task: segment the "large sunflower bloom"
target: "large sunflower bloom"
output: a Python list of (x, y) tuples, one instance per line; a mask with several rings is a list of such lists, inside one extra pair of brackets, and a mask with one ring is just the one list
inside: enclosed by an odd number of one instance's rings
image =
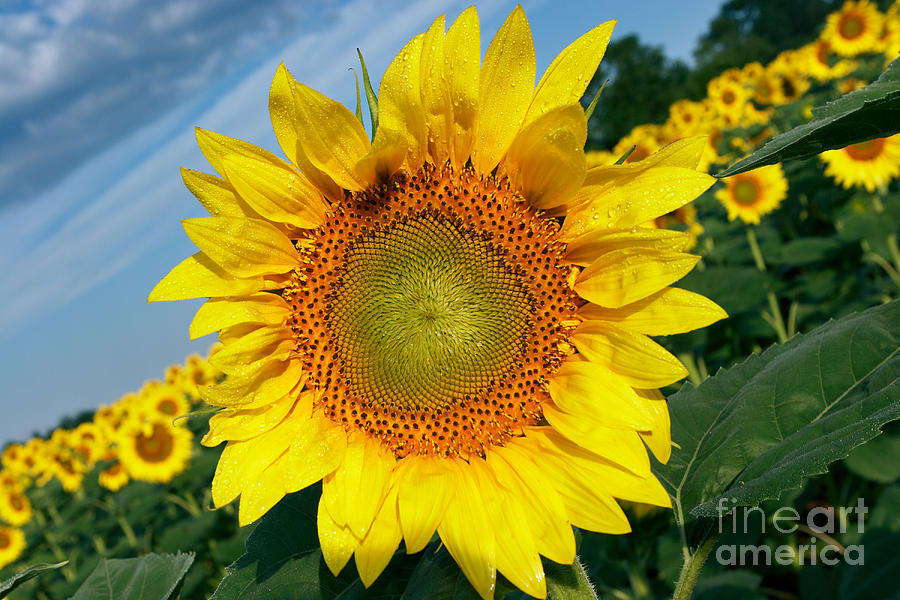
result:
[(839, 10), (831, 14), (827, 18), (825, 26), (819, 38), (827, 42), (833, 51), (842, 56), (854, 56), (862, 53), (880, 51), (880, 41), (883, 30), (884, 17), (875, 5), (866, 0), (848, 0)]
[(521, 8), (515, 8), (492, 42), (480, 66), (478, 15), (472, 7), (445, 32), (444, 17), (405, 46), (382, 77), (374, 142), (350, 110), (294, 80), (282, 65), (271, 86), (270, 111), (277, 138), (289, 162), (241, 141), (200, 130), (199, 146), (223, 179), (186, 170), (185, 182), (214, 216), (184, 221), (186, 232), (202, 250), (176, 267), (151, 293), (151, 301), (211, 296), (190, 325), (194, 338), (217, 330), (224, 347), (209, 359), (228, 378), (201, 391), (208, 403), (226, 408), (211, 419), (206, 446), (227, 441), (212, 485), (213, 500), (218, 507), (240, 497), (240, 522), (252, 523), (283, 497), (322, 479), (317, 526), (326, 563), (337, 574), (353, 555), (363, 583), (372, 584), (404, 538), (406, 552), (421, 551), (435, 531), (480, 594), (492, 598), (497, 569), (531, 596), (547, 595), (540, 555), (567, 564), (575, 557), (573, 526), (615, 534), (630, 531), (616, 498), (669, 506), (669, 498), (651, 472), (645, 442), (660, 460), (667, 461), (671, 447), (666, 401), (653, 389), (678, 380), (686, 373), (678, 361), (646, 336), (688, 331), (724, 317), (722, 310), (703, 297), (668, 286), (690, 270), (698, 258), (684, 253), (686, 234), (636, 227), (685, 204), (711, 185), (713, 178), (694, 170), (705, 143), (701, 137), (684, 140), (636, 163), (585, 169), (586, 120), (579, 99), (602, 57), (614, 23), (603, 23), (565, 49), (534, 88), (535, 60), (529, 25)]
[(774, 164), (732, 176), (724, 179), (724, 187), (716, 191), (715, 196), (727, 208), (729, 221), (739, 218), (747, 224), (758, 224), (761, 217), (775, 210), (787, 195), (788, 184), (780, 164)]
[(826, 164), (825, 173), (836, 180), (839, 184), (848, 189), (855, 186), (862, 186), (870, 192), (874, 192), (877, 188), (885, 186), (900, 174), (900, 134), (885, 138), (878, 138), (850, 145), (844, 148), (823, 152), (820, 156)]

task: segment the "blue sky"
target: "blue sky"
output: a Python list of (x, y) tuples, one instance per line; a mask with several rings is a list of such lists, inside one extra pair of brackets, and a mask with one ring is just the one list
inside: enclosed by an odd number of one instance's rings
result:
[[(180, 219), (202, 215), (202, 209), (180, 182), (179, 166), (210, 172), (195, 143), (192, 129), (198, 125), (278, 151), (267, 115), (267, 92), (276, 67), (283, 60), (296, 78), (353, 107), (355, 48), (362, 48), (372, 77), (376, 79), (403, 44), (443, 12), (451, 19), (472, 2), (441, 0), (349, 0), (341, 2), (210, 0), (119, 0), (101, 3), (90, 0), (11, 0), (0, 6), (0, 153), (0, 406), (0, 444), (54, 426), (61, 416), (114, 401), (193, 352), (204, 353), (214, 340), (211, 336), (189, 343), (186, 328), (200, 302), (146, 304), (148, 291), (171, 267), (195, 250), (181, 230)], [(613, 39), (637, 32), (644, 42), (663, 46), (669, 56), (689, 60), (695, 41), (720, 6), (721, 0), (696, 0), (687, 11), (683, 4), (667, 0), (546, 2), (522, 1), (533, 30), (539, 74), (562, 48), (590, 28), (611, 18), (619, 21)], [(515, 3), (491, 0), (477, 4), (482, 24), (482, 52)]]

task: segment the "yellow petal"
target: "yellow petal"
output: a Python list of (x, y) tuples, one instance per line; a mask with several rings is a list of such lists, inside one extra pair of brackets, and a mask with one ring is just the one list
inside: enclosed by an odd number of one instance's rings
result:
[(282, 161), (272, 162), (261, 160), (257, 157), (249, 157), (237, 155), (226, 155), (222, 160), (226, 176), (240, 195), (257, 213), (270, 220), (291, 225), (298, 228), (314, 228), (322, 225), (325, 208), (320, 192), (298, 172)]
[(255, 323), (267, 325), (283, 324), (290, 315), (289, 307), (280, 295), (271, 293), (256, 293), (244, 297), (212, 299), (203, 304), (196, 314), (190, 325), (189, 330), (190, 339), (194, 339), (239, 323)]
[(474, 472), (488, 517), (491, 522), (496, 542), (496, 557), (497, 569), (502, 573), (517, 587), (533, 597), (546, 598), (546, 582), (536, 543), (529, 524), (532, 515), (526, 513), (518, 498), (501, 487), (494, 475), (483, 460), (477, 458), (470, 460), (469, 468)]
[(532, 205), (541, 209), (549, 209), (563, 204), (570, 200), (581, 187), (585, 174), (584, 148), (587, 132), (586, 120), (583, 108), (578, 103), (554, 109), (540, 116), (518, 133), (511, 144), (502, 167), (512, 180), (514, 187), (518, 188)]
[(652, 423), (651, 415), (641, 400), (627, 383), (602, 365), (590, 362), (569, 360), (564, 362), (555, 374), (549, 380), (548, 391), (555, 404), (564, 411), (585, 419), (590, 419), (609, 427), (636, 430), (648, 430)]
[(503, 157), (520, 128), (532, 98), (536, 71), (534, 50), (531, 32), (526, 16), (521, 6), (516, 6), (492, 41), (485, 55), (480, 74), (478, 110), (476, 121), (476, 137), (473, 164), (480, 174), (489, 174)]
[(683, 232), (664, 229), (647, 228), (611, 229), (604, 228), (592, 230), (569, 241), (566, 246), (566, 261), (586, 267), (604, 253), (617, 249), (638, 247), (679, 252), (688, 250), (692, 242), (690, 236)]
[(453, 120), (450, 136), (452, 164), (459, 170), (463, 167), (471, 155), (474, 146), (476, 119), (478, 108), (479, 91), (480, 43), (479, 22), (476, 8), (472, 6), (465, 10), (451, 26), (446, 35), (444, 43), (444, 72), (449, 81)]
[(343, 199), (343, 192), (328, 174), (313, 165), (306, 152), (299, 144), (299, 138), (305, 127), (305, 121), (295, 105), (294, 88), (296, 82), (282, 62), (276, 72), (270, 89), (269, 102), (270, 116), (276, 137), (286, 157), (297, 166), (302, 173), (331, 201), (336, 202)]
[(323, 556), (327, 566), (335, 576), (339, 574), (359, 545), (359, 541), (351, 532), (349, 528), (336, 522), (325, 507), (325, 501), (323, 496), (318, 503), (317, 523), (318, 535)]
[(297, 422), (288, 416), (282, 423), (266, 433), (248, 440), (229, 442), (223, 451), (218, 464), (212, 484), (212, 496), (215, 506), (220, 507), (233, 501), (245, 487), (256, 481), (260, 474), (289, 448), (296, 429)]
[(378, 129), (373, 144), (373, 151), (377, 150), (385, 153), (385, 163), (396, 163), (396, 152), (387, 152), (388, 149), (400, 150), (405, 146), (405, 162), (410, 172), (414, 172), (420, 168), (424, 162), (427, 148), (427, 133), (420, 91), (421, 62), (424, 34), (420, 34), (407, 43), (390, 64), (382, 77), (379, 93)]
[(641, 388), (657, 388), (666, 386), (686, 377), (688, 373), (679, 360), (661, 346), (642, 334), (633, 333), (601, 321), (587, 321), (578, 326), (569, 339), (588, 360), (602, 364), (625, 379), (631, 386)]
[(561, 235), (565, 239), (572, 239), (589, 231), (612, 227), (625, 229), (638, 226), (683, 206), (701, 194), (716, 181), (713, 177), (691, 169), (663, 166), (638, 170), (623, 170), (624, 164), (605, 167), (596, 167), (588, 171), (581, 189), (571, 204), (578, 207), (571, 210), (565, 220)]
[(246, 375), (259, 369), (256, 363), (286, 360), (295, 346), (290, 329), (279, 326), (263, 326), (226, 345), (209, 358), (210, 364), (226, 374), (238, 376)]
[(526, 440), (536, 446), (531, 452), (531, 456), (542, 455), (541, 466), (548, 480), (561, 496), (565, 505), (569, 520), (574, 526), (593, 531), (617, 534), (628, 533), (631, 529), (626, 516), (611, 495), (598, 488), (596, 481), (586, 479), (574, 471), (571, 464), (555, 455), (546, 453), (546, 445), (540, 443), (544, 438), (544, 433), (531, 428), (526, 435)]
[(297, 400), (286, 396), (272, 403), (253, 409), (227, 409), (212, 416), (209, 420), (209, 432), (202, 438), (202, 444), (209, 447), (215, 446), (224, 441), (243, 441), (262, 434), (276, 426), (284, 419)]
[(341, 104), (303, 84), (296, 82), (292, 88), (298, 119), (299, 146), (313, 166), (330, 176), (333, 181), (346, 190), (357, 191), (375, 183), (373, 174), (367, 175), (358, 173), (355, 168), (360, 159), (367, 155), (371, 146), (367, 135), (362, 125), (353, 113)]
[(443, 462), (426, 457), (410, 456), (401, 461), (397, 475), (398, 485), (398, 502), (399, 514), (408, 553), (414, 553), (424, 549), (434, 533), (445, 512), (453, 491), (453, 474)]
[(253, 144), (197, 127), (195, 131), (198, 146), (211, 165), (220, 175), (225, 176), (225, 169), (222, 160), (225, 155), (236, 155), (248, 157), (255, 157), (260, 160), (267, 161), (279, 161), (275, 155)]
[(371, 527), (355, 552), (355, 561), (359, 575), (365, 587), (369, 587), (381, 573), (388, 564), (402, 539), (402, 535), (397, 506), (397, 491), (395, 486), (388, 493), (372, 523)]
[(705, 297), (689, 291), (678, 288), (668, 287), (645, 298), (618, 308), (607, 308), (593, 304), (587, 304), (579, 310), (579, 317), (588, 320), (601, 320), (618, 323), (622, 327), (635, 332), (650, 335), (668, 335), (682, 333), (707, 326), (728, 316), (726, 312), (713, 302)]
[(561, 52), (548, 67), (535, 89), (534, 96), (525, 119), (526, 125), (548, 111), (560, 106), (578, 103), (584, 93), (604, 55), (616, 21), (607, 21), (583, 35)]
[(259, 218), (257, 214), (236, 195), (232, 186), (225, 180), (215, 176), (193, 170), (181, 168), (182, 178), (186, 186), (212, 216)]
[(348, 445), (341, 464), (336, 470), (325, 478), (325, 487), (323, 491), (326, 506), (336, 522), (348, 525), (357, 537), (362, 538), (368, 530), (386, 494), (395, 459), (385, 453), (379, 442), (364, 435), (360, 435), (348, 441)]
[(636, 393), (645, 400), (645, 404), (649, 407), (654, 419), (653, 424), (649, 431), (643, 431), (638, 433), (647, 446), (658, 460), (664, 464), (668, 462), (672, 450), (670, 419), (666, 399), (658, 390), (647, 390), (635, 389)]
[(218, 217), (183, 219), (182, 225), (189, 238), (216, 263), (228, 272), (241, 277), (251, 277), (264, 274), (285, 273), (299, 265), (299, 254), (289, 239), (273, 225), (265, 221), (246, 219)]
[(709, 136), (701, 135), (679, 139), (669, 144), (645, 159), (636, 163), (628, 163), (634, 169), (660, 166), (679, 167), (689, 169), (696, 169), (707, 147)]
[(572, 528), (567, 519), (565, 508), (562, 500), (535, 464), (505, 447), (497, 447), (486, 456), (489, 465), (500, 484), (521, 500), (528, 515), (527, 521), (533, 533), (538, 551), (549, 559), (562, 564), (569, 564), (574, 560), (576, 547)]
[(238, 377), (230, 376), (223, 381), (214, 385), (200, 387), (200, 395), (209, 405), (248, 410), (258, 408), (272, 403), (284, 397), (305, 381), (305, 374), (300, 363), (296, 361), (256, 362), (257, 370)]
[(254, 480), (249, 482), (243, 487), (240, 499), (239, 514), (239, 526), (243, 527), (254, 522), (276, 505), (286, 494), (284, 487), (285, 475), (285, 467), (288, 455), (284, 453), (262, 471)]
[(421, 98), (427, 132), (427, 148), (433, 164), (442, 165), (449, 157), (452, 136), (453, 108), (450, 93), (450, 85), (449, 78), (444, 70), (445, 16), (439, 16), (424, 35), (421, 58), (420, 71)]
[(154, 287), (148, 298), (149, 302), (177, 300), (205, 297), (217, 297), (248, 294), (268, 288), (262, 277), (240, 278), (226, 271), (212, 260), (203, 252), (198, 252), (177, 265)]
[(288, 463), (285, 471), (287, 492), (298, 491), (334, 472), (342, 462), (347, 444), (346, 432), (327, 418), (316, 417), (305, 421), (292, 443), (287, 457)]
[(638, 248), (632, 248), (613, 251), (602, 255), (578, 275), (573, 289), (583, 298), (602, 306), (616, 308), (639, 300), (657, 292), (687, 274), (699, 260), (699, 256), (687, 254)]
[(471, 584), (484, 600), (493, 599), (496, 580), (496, 542), (491, 524), (476, 480), (466, 463), (455, 465), (456, 477), (455, 493), (450, 502), (438, 530), (442, 541)]
[(544, 450), (574, 470), (573, 475), (585, 481), (589, 481), (601, 492), (617, 498), (667, 507), (671, 506), (668, 494), (652, 473), (648, 473), (644, 476), (637, 475), (614, 464), (602, 457), (581, 448), (558, 433), (551, 430), (544, 430), (541, 440)]
[(595, 420), (565, 413), (547, 402), (542, 408), (545, 417), (555, 430), (587, 450), (606, 457), (638, 475), (649, 476), (651, 467), (645, 447), (638, 432), (602, 426)]

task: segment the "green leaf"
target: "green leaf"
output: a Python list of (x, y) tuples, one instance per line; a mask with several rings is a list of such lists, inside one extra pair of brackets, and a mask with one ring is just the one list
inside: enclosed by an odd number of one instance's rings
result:
[(417, 600), (425, 598), (436, 600), (481, 600), (479, 596), (448, 552), (439, 541), (435, 541), (427, 547), (421, 559), (412, 574), (406, 589), (400, 600)]
[(374, 140), (376, 134), (378, 123), (378, 101), (377, 96), (372, 86), (369, 76), (361, 51), (357, 48), (359, 58), (363, 75), (363, 82), (369, 108), (372, 127), (372, 140)]
[(337, 578), (332, 574), (323, 560), (318, 538), (316, 520), (317, 508), (321, 487), (317, 485), (286, 497), (264, 516), (247, 540), (245, 554), (227, 569), (227, 574), (210, 600), (257, 599), (272, 598), (306, 600), (339, 598), (346, 600), (364, 597), (365, 589), (352, 564), (346, 567)]
[(149, 554), (139, 558), (125, 559), (106, 559), (101, 561), (71, 600), (119, 600), (125, 598), (132, 600), (167, 600), (184, 577), (194, 560), (194, 553), (172, 555)]
[(886, 432), (857, 448), (845, 459), (845, 464), (850, 471), (864, 478), (881, 483), (890, 483), (900, 478), (900, 454), (900, 434), (896, 433), (892, 434)]
[(36, 577), (42, 573), (47, 571), (56, 570), (67, 565), (70, 561), (65, 561), (55, 564), (39, 564), (33, 565), (4, 582), (0, 583), (0, 596), (4, 597), (25, 582)]
[(687, 384), (669, 399), (673, 441), (679, 445), (667, 465), (657, 465), (656, 472), (674, 499), (676, 513), (686, 521), (692, 516), (716, 517), (720, 498), (728, 510), (736, 506), (754, 506), (763, 500), (777, 498), (786, 490), (798, 487), (805, 477), (826, 471), (830, 462), (845, 457), (851, 449), (878, 435), (880, 426), (900, 416), (900, 353), (900, 333), (895, 325), (900, 321), (900, 301), (894, 301), (826, 324), (719, 373), (695, 388)]
[(716, 176), (726, 177), (767, 165), (792, 160), (809, 158), (827, 150), (843, 147), (870, 139), (889, 136), (900, 132), (900, 58), (893, 61), (875, 82), (813, 110), (813, 120), (775, 137), (753, 153)]
[(778, 255), (766, 258), (770, 264), (780, 264), (794, 266), (799, 266), (822, 261), (832, 252), (841, 246), (840, 242), (832, 238), (797, 238), (782, 246)]

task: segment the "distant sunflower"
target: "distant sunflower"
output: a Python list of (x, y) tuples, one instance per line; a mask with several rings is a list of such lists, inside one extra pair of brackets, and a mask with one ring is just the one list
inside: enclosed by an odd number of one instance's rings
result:
[(73, 431), (70, 437), (70, 446), (78, 453), (88, 466), (92, 466), (99, 456), (106, 451), (107, 445), (106, 439), (102, 432), (101, 428), (92, 423), (82, 423)]
[(614, 164), (619, 157), (612, 152), (603, 150), (591, 151), (585, 153), (585, 162), (587, 167), (589, 168), (601, 166), (608, 166)]
[(807, 58), (806, 67), (809, 74), (821, 82), (828, 81), (846, 76), (856, 68), (856, 62), (848, 59), (839, 59), (832, 53), (830, 43), (825, 40), (820, 39), (804, 47), (804, 54)]
[[(143, 409), (151, 414), (153, 419), (172, 421), (177, 417), (187, 414), (191, 409), (184, 388), (166, 384), (158, 387), (142, 396)], [(185, 421), (179, 421), (182, 425)]]
[(0, 526), (0, 569), (15, 562), (20, 557), (26, 546), (25, 537), (24, 533), (18, 528)]
[(820, 38), (828, 43), (834, 52), (842, 56), (853, 56), (863, 53), (878, 50), (883, 27), (883, 16), (874, 5), (867, 0), (849, 1), (845, 2), (841, 9), (829, 15)]
[(114, 492), (119, 490), (127, 484), (130, 480), (128, 472), (125, 468), (122, 463), (117, 457), (112, 457), (116, 460), (114, 463), (101, 471), (98, 476), (98, 483), (103, 487)]
[(823, 152), (820, 156), (826, 164), (825, 173), (834, 179), (845, 188), (861, 186), (871, 193), (881, 186), (885, 186), (893, 179), (900, 176), (900, 134), (885, 138), (879, 138), (851, 145), (844, 148)]
[(406, 45), (381, 78), (377, 131), (372, 142), (352, 112), (278, 69), (270, 92), (270, 117), (287, 162), (248, 143), (202, 130), (197, 133), (201, 149), (222, 178), (185, 170), (185, 182), (214, 216), (183, 221), (188, 235), (202, 250), (172, 270), (149, 296), (154, 301), (208, 296), (189, 329), (195, 338), (218, 330), (224, 347), (209, 358), (227, 377), (202, 391), (206, 402), (225, 409), (211, 418), (205, 446), (227, 441), (212, 484), (213, 502), (219, 507), (240, 497), (240, 524), (252, 523), (288, 494), (323, 480), (317, 523), (325, 563), (337, 574), (352, 557), (366, 587), (378, 577), (403, 539), (407, 552), (421, 552), (435, 532), (481, 596), (492, 599), (498, 570), (524, 592), (541, 598), (547, 594), (540, 556), (570, 564), (576, 552), (572, 527), (619, 534), (631, 529), (615, 498), (668, 506), (669, 498), (652, 473), (645, 445), (664, 463), (672, 451), (666, 402), (656, 389), (686, 375), (681, 363), (648, 337), (692, 330), (724, 317), (722, 310), (701, 296), (668, 286), (690, 270), (699, 258), (684, 253), (685, 233), (637, 227), (690, 201), (714, 181), (695, 169), (706, 143), (701, 137), (682, 140), (631, 164), (585, 167), (586, 119), (579, 101), (606, 48), (613, 22), (595, 28), (563, 51), (537, 85), (531, 31), (521, 7), (511, 13), (481, 60), (478, 14), (470, 7), (446, 31), (443, 17)]
[(170, 481), (187, 467), (191, 455), (192, 445), (192, 434), (183, 427), (177, 427), (162, 421), (146, 423), (131, 421), (123, 427), (117, 440), (117, 451), (120, 461), (132, 479), (151, 482), (165, 483)]
[(85, 463), (70, 448), (60, 448), (51, 460), (51, 468), (50, 472), (59, 480), (64, 490), (71, 493), (79, 490), (82, 486), (83, 479), (87, 469)]
[(615, 156), (614, 161), (618, 160), (623, 156), (628, 155), (624, 162), (627, 164), (638, 162), (648, 157), (659, 149), (662, 145), (660, 138), (661, 134), (660, 127), (655, 125), (639, 125), (634, 128), (613, 147), (612, 154)]
[(776, 209), (787, 195), (788, 185), (780, 164), (775, 164), (732, 176), (724, 179), (724, 186), (715, 192), (715, 197), (727, 208), (729, 221), (739, 218), (747, 224), (758, 224), (762, 216)]
[(725, 124), (736, 125), (740, 123), (749, 100), (748, 93), (743, 84), (731, 78), (724, 78), (720, 76), (710, 81), (707, 87), (708, 97), (716, 114), (718, 114)]
[(29, 500), (22, 491), (14, 490), (0, 490), (0, 520), (4, 521), (10, 525), (18, 527), (26, 524), (31, 520), (32, 514), (32, 507)]

